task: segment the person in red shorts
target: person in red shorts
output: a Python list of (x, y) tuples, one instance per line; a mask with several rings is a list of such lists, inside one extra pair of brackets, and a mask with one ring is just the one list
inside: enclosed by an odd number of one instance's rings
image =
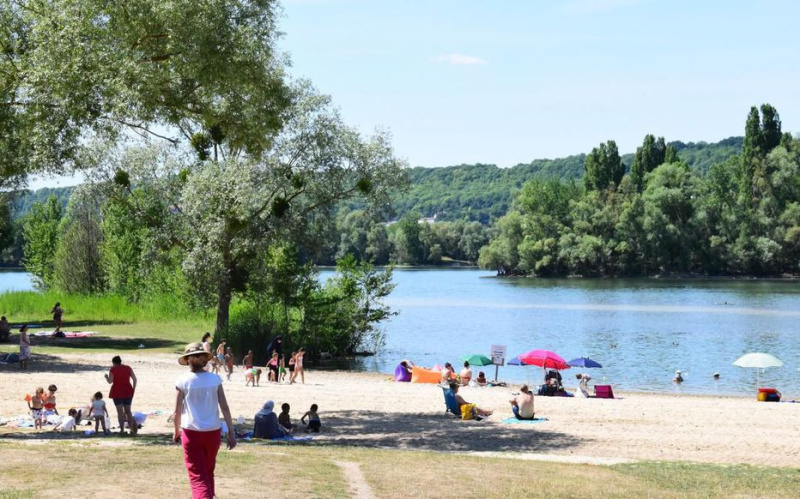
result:
[(215, 495), (214, 475), (217, 455), (220, 446), (221, 428), (218, 407), (222, 412), (228, 430), (227, 441), (229, 449), (234, 449), (236, 443), (231, 415), (225, 396), (220, 376), (204, 369), (212, 354), (204, 350), (202, 343), (190, 343), (178, 361), (181, 365), (190, 366), (190, 371), (176, 380), (176, 400), (174, 416), (174, 441), (182, 443), (185, 463), (189, 475), (192, 497), (196, 499), (212, 499)]
[(105, 375), (106, 381), (112, 385), (108, 395), (113, 401), (117, 412), (120, 431), (120, 434), (125, 434), (125, 421), (127, 420), (130, 427), (131, 435), (136, 435), (138, 431), (138, 426), (133, 417), (131, 406), (137, 383), (137, 379), (131, 367), (123, 364), (119, 355), (112, 358), (112, 366), (108, 374)]

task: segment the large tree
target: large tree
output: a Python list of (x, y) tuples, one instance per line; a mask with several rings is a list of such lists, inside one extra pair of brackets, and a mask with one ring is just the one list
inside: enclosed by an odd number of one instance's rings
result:
[(343, 200), (361, 196), (371, 204), (388, 205), (390, 190), (404, 181), (403, 163), (394, 158), (388, 135), (381, 132), (366, 140), (344, 124), (325, 96), (318, 95), (306, 84), (296, 91), (302, 96), (287, 115), (285, 127), (273, 139), (270, 149), (261, 155), (230, 156), (214, 162), (211, 155), (193, 159), (164, 147), (130, 151), (118, 157), (113, 155), (104, 164), (105, 179), (114, 184), (117, 198), (128, 205), (151, 229), (151, 243), (165, 252), (176, 248), (182, 252), (182, 268), (198, 293), (217, 307), (217, 332), (228, 329), (229, 309), (234, 293), (246, 290), (251, 272), (269, 245), (288, 239), (299, 245), (314, 243), (308, 235), (314, 231), (318, 217), (328, 217), (328, 208)]
[(275, 0), (128, 0), (114, 3), (104, 0), (12, 0), (0, 3), (0, 139), (0, 188), (21, 183), (28, 172), (61, 172), (71, 166), (85, 137), (100, 135), (109, 139), (132, 133), (162, 138), (175, 143), (183, 137), (221, 157), (244, 151), (257, 156), (269, 147), (272, 135), (281, 128), (283, 113), (292, 101), (283, 77), (284, 58), (276, 52)]

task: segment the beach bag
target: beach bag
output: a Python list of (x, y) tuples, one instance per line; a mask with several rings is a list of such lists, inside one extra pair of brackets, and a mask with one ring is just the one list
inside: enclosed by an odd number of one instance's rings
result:
[(5, 361), (9, 363), (14, 363), (19, 362), (19, 355), (15, 353), (9, 353), (6, 357)]
[(463, 404), (461, 407), (461, 414), (462, 420), (470, 420), (475, 418), (475, 412), (476, 404)]

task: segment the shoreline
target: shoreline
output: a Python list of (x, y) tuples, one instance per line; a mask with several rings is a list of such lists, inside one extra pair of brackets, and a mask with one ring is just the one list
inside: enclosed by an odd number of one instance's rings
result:
[[(439, 451), (488, 455), (525, 455), (532, 459), (559, 460), (579, 456), (586, 462), (629, 461), (677, 461), (793, 467), (800, 459), (800, 404), (757, 402), (754, 398), (725, 395), (668, 394), (620, 391), (615, 400), (536, 396), (536, 415), (548, 419), (540, 424), (505, 424), (502, 420), (511, 416), (509, 400), (520, 385), (488, 388), (466, 387), (459, 391), (467, 401), (496, 412), (485, 421), (460, 421), (445, 416), (442, 392), (438, 385), (397, 383), (384, 374), (343, 371), (308, 370), (305, 384), (268, 384), (265, 375), (259, 388), (245, 387), (243, 373), (237, 368), (224, 386), (234, 419), (241, 415), (250, 425), (254, 414), (267, 399), (290, 404), (294, 422), (312, 402), (319, 405), (324, 431), (313, 439), (317, 444), (370, 448)], [(5, 365), (0, 370), (5, 382), (0, 385), (0, 416), (11, 419), (28, 412), (23, 397), (37, 386), (57, 383), (59, 409), (86, 402), (97, 389), (107, 394), (109, 385), (102, 379), (109, 366), (109, 354), (68, 355), (43, 355), (26, 373)], [(186, 370), (177, 364), (175, 355), (121, 352), (123, 362), (135, 370), (139, 383), (132, 410), (152, 413), (142, 430), (144, 434), (167, 435), (172, 431), (167, 419), (174, 405), (174, 380)], [(0, 436), (4, 441), (41, 442), (33, 430), (18, 430), (0, 425)], [(16, 440), (7, 440), (7, 433), (16, 434)], [(111, 407), (112, 425), (117, 414)]]

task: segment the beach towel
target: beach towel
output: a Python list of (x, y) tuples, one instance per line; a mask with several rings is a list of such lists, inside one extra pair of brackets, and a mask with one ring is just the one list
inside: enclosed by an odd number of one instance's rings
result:
[(285, 437), (270, 439), (273, 441), (308, 441), (312, 440), (312, 436), (301, 436), (297, 437), (290, 435), (283, 436)]
[(536, 424), (548, 421), (546, 418), (536, 418), (532, 420), (521, 420), (514, 417), (510, 417), (502, 420), (502, 423), (507, 424)]
[[(67, 332), (63, 332), (65, 338), (70, 339), (83, 338), (92, 336), (98, 334), (97, 332), (89, 331), (69, 331)], [(33, 336), (40, 337), (51, 337), (55, 336), (55, 331), (40, 331), (32, 334)]]

